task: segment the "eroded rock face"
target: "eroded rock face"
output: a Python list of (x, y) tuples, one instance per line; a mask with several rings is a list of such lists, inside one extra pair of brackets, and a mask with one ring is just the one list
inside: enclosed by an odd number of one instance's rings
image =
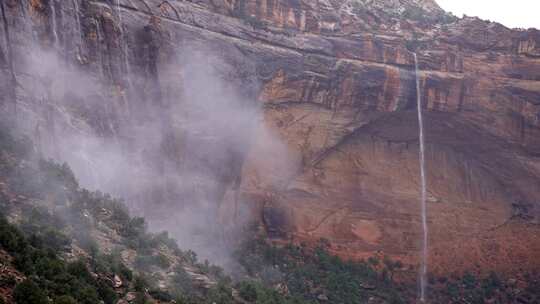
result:
[[(118, 5), (104, 1), (34, 1), (28, 2), (6, 1), (4, 7), (11, 37), (11, 47), (3, 41), (0, 62), (6, 72), (13, 61), (15, 74), (25, 66), (20, 54), (31, 39), (47, 46), (61, 45), (66, 59), (113, 88), (111, 96), (84, 96), (86, 107), (98, 107), (103, 114), (90, 125), (105, 135), (118, 132), (117, 121), (154, 120), (168, 110), (174, 97), (182, 95), (175, 83), (167, 82), (176, 72), (170, 63), (176, 62), (175, 52), (194, 45), (214, 50), (237, 70), (230, 78), (246, 97), (258, 101), (264, 110), (264, 122), (268, 135), (252, 139), (248, 153), (233, 153), (216, 162), (201, 161), (197, 164), (221, 175), (212, 195), (220, 204), (219, 214), (225, 226), (235, 225), (238, 206), (247, 206), (272, 238), (310, 243), (327, 238), (335, 254), (360, 259), (379, 252), (416, 264), (420, 242), (418, 134), (413, 50), (419, 57), (422, 101), (426, 123), (430, 242), (430, 263), (432, 271), (493, 270), (512, 272), (540, 268), (539, 210), (540, 196), (540, 32), (536, 30), (515, 30), (474, 18), (458, 19), (445, 13), (432, 0), (384, 1), (222, 0), (189, 2), (146, 0), (121, 0)], [(182, 136), (165, 127), (171, 134), (165, 149), (173, 161), (195, 157), (181, 143)], [(51, 3), (56, 6), (56, 18), (70, 29), (53, 34)], [(279, 138), (283, 146), (269, 151), (264, 143), (271, 137)], [(131, 117), (129, 108), (153, 108), (142, 117)], [(128, 80), (126, 61), (137, 76)], [(104, 115), (112, 124), (99, 125)], [(172, 125), (169, 117), (163, 121), (164, 126)], [(2, 75), (4, 89), (9, 78)], [(156, 107), (144, 103), (149, 100), (160, 106)], [(122, 11), (122, 25), (116, 11)]]

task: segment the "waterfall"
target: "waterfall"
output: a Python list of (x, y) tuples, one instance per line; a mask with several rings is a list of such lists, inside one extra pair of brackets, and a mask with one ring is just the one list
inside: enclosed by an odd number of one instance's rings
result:
[(127, 82), (127, 89), (128, 93), (129, 93), (132, 87), (131, 76), (131, 70), (128, 55), (127, 42), (127, 38), (124, 32), (123, 26), (121, 9), (120, 0), (116, 0), (116, 8), (117, 14), (119, 21), (119, 25), (121, 44), (121, 50), (124, 63), (125, 71), (125, 75)]
[(104, 81), (106, 77), (105, 71), (103, 67), (103, 59), (101, 43), (102, 40), (104, 35), (103, 35), (100, 22), (96, 20), (95, 22), (96, 28), (96, 40), (97, 46), (96, 44), (97, 60), (98, 67), (100, 78), (101, 76)]
[(23, 27), (25, 32), (30, 33), (30, 41), (34, 43), (37, 39), (37, 35), (33, 28), (33, 24), (29, 10), (26, 6), (26, 5), (21, 2), (21, 9), (23, 16)]
[(98, 183), (99, 177), (95, 168), (96, 167), (94, 163), (91, 160), (86, 153), (85, 151), (81, 156), (85, 164), (88, 175), (89, 173), (90, 185), (91, 189), (95, 189), (99, 188), (99, 184)]
[(76, 21), (76, 25), (77, 37), (79, 45), (78, 47), (80, 48), (82, 44), (82, 31), (81, 24), (79, 7), (78, 0), (73, 0), (73, 4), (74, 14)]
[(17, 84), (17, 80), (14, 67), (13, 52), (10, 35), (9, 24), (8, 20), (6, 16), (5, 2), (3, 0), (0, 4), (0, 9), (2, 18), (4, 39), (6, 47), (6, 51), (7, 55), (9, 71), (11, 75), (11, 83), (10, 88), (8, 91), (8, 100), (11, 99), (13, 103), (12, 108), (15, 119), (17, 116), (17, 94), (16, 90)]
[(420, 165), (421, 189), (421, 210), (422, 230), (423, 234), (422, 239), (422, 244), (420, 278), (420, 301), (425, 302), (426, 291), (427, 269), (428, 230), (427, 221), (427, 210), (426, 201), (427, 197), (425, 167), (425, 150), (424, 131), (423, 118), (420, 88), (420, 80), (418, 72), (418, 63), (417, 54), (414, 53), (415, 72), (417, 99), (417, 108), (419, 127), (419, 133), (420, 151), (419, 155)]
[(59, 50), (59, 41), (57, 29), (57, 15), (55, 1), (49, 1), (51, 13), (52, 22), (51, 20), (52, 26), (52, 30), (54, 38), (54, 48), (57, 50)]

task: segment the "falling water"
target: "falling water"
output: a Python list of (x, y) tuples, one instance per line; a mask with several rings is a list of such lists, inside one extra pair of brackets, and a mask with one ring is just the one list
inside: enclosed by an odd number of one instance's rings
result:
[(101, 42), (103, 35), (100, 22), (99, 23), (96, 19), (95, 25), (96, 23), (96, 41), (97, 45), (96, 47), (98, 68), (100, 77), (104, 79), (106, 79), (105, 71), (103, 67), (103, 58), (102, 51)]
[(98, 176), (95, 164), (91, 161), (90, 157), (83, 151), (81, 155), (80, 155), (86, 167), (86, 170), (89, 175), (90, 183), (89, 187), (91, 187), (91, 189), (97, 189), (98, 187)]
[(59, 50), (59, 41), (57, 27), (57, 15), (55, 1), (49, 1), (51, 13), (52, 23), (52, 30), (54, 38), (54, 45), (55, 49)]
[(30, 13), (25, 5), (21, 3), (21, 8), (23, 16), (23, 24), (24, 32), (29, 33), (30, 33), (30, 41), (34, 42), (34, 41), (38, 40), (36, 38), (36, 34), (33, 28), (33, 24), (32, 22)]
[(118, 133), (115, 127), (111, 118), (107, 118), (107, 123), (111, 133), (111, 137), (114, 141), (115, 143), (119, 144), (118, 140)]
[(77, 37), (79, 45), (82, 44), (82, 31), (81, 24), (79, 7), (78, 0), (73, 0), (73, 4), (74, 14), (76, 21), (76, 25)]
[(120, 0), (116, 0), (116, 8), (117, 14), (119, 21), (119, 27), (121, 38), (120, 36), (121, 42), (121, 49), (124, 62), (125, 70), (125, 75), (127, 82), (127, 86), (128, 92), (130, 91), (132, 87), (131, 76), (131, 70), (128, 55), (127, 42), (127, 38), (124, 32), (122, 18), (121, 8), (120, 4)]
[(425, 302), (427, 271), (427, 259), (428, 237), (428, 233), (426, 207), (426, 202), (427, 194), (426, 187), (425, 164), (425, 150), (424, 131), (421, 99), (420, 86), (420, 80), (418, 70), (418, 63), (417, 54), (414, 53), (415, 70), (417, 101), (417, 107), (419, 127), (419, 133), (420, 151), (419, 155), (420, 163), (421, 189), (421, 213), (423, 237), (422, 242), (421, 264), (420, 277), (420, 302)]

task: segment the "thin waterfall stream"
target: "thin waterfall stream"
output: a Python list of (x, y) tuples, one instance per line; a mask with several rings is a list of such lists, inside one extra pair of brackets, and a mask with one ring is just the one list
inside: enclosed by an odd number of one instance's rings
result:
[(121, 43), (121, 49), (125, 67), (125, 75), (127, 82), (127, 89), (128, 93), (130, 92), (132, 88), (131, 73), (131, 69), (128, 56), (128, 52), (127, 37), (124, 31), (122, 17), (121, 7), (120, 0), (116, 0), (116, 12), (118, 17)]
[(98, 65), (99, 75), (105, 79), (107, 75), (105, 74), (106, 72), (103, 66), (103, 56), (102, 52), (103, 52), (101, 44), (102, 44), (103, 35), (101, 23), (97, 21), (95, 22), (96, 28), (96, 35), (97, 35), (96, 39), (97, 45), (97, 63)]
[(54, 46), (56, 50), (59, 50), (60, 49), (58, 33), (57, 28), (58, 30), (57, 17), (56, 5), (55, 1), (51, 1), (49, 2), (52, 16), (52, 30), (54, 38)]
[(76, 28), (75, 26), (77, 36), (77, 40), (79, 51), (79, 53), (83, 42), (83, 32), (81, 26), (80, 12), (78, 0), (74, 0), (72, 1), (73, 5), (74, 15), (76, 22)]
[(425, 150), (424, 127), (421, 98), (419, 72), (417, 54), (414, 53), (415, 72), (417, 99), (417, 108), (419, 127), (419, 138), (420, 150), (419, 154), (421, 185), (421, 207), (422, 235), (421, 267), (419, 276), (420, 278), (420, 301), (425, 303), (426, 291), (427, 270), (428, 238), (427, 213), (426, 199), (427, 200), (426, 180), (425, 167)]

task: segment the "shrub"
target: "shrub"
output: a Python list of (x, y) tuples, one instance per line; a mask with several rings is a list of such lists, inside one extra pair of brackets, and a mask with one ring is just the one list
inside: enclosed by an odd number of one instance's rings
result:
[(131, 270), (125, 265), (122, 263), (121, 263), (117, 265), (119, 266), (113, 266), (116, 267), (112, 269), (115, 269), (117, 273), (118, 272), (123, 279), (127, 281), (131, 281), (133, 278), (133, 274)]
[(45, 292), (33, 281), (28, 279), (21, 283), (16, 286), (13, 292), (13, 298), (17, 304), (48, 304), (47, 296)]
[(257, 300), (257, 287), (255, 283), (253, 282), (241, 282), (238, 287), (239, 293), (239, 294), (244, 300), (248, 301), (253, 302)]
[(170, 267), (170, 262), (168, 258), (164, 255), (160, 253), (158, 255), (154, 257), (154, 260), (157, 266), (158, 266), (161, 268), (166, 269)]
[(67, 163), (59, 164), (51, 160), (40, 160), (39, 165), (40, 172), (43, 174), (42, 178), (44, 186), (49, 186), (49, 188), (58, 188), (62, 189), (65, 187), (71, 191), (75, 191), (79, 186), (78, 182), (73, 172)]
[(263, 283), (269, 285), (273, 285), (278, 283), (282, 281), (283, 279), (283, 274), (277, 269), (273, 267), (264, 267), (261, 271), (259, 275)]
[(496, 290), (498, 289), (502, 286), (502, 282), (494, 272), (491, 272), (489, 276), (482, 281), (482, 288), (485, 294), (488, 298), (492, 297), (495, 293)]
[(470, 289), (474, 289), (477, 285), (477, 281), (476, 277), (472, 274), (468, 272), (466, 272), (463, 277), (462, 281), (465, 288)]
[(5, 287), (14, 287), (17, 283), (17, 282), (14, 276), (9, 275), (7, 276), (0, 276), (0, 288)]
[(134, 304), (148, 304), (148, 299), (145, 292), (137, 292), (135, 300), (134, 299)]
[(152, 266), (156, 263), (154, 263), (154, 258), (153, 256), (145, 255), (138, 255), (135, 260), (134, 263), (135, 268), (140, 270), (143, 271), (150, 271), (151, 267)]
[(148, 293), (155, 299), (159, 301), (165, 302), (169, 302), (173, 300), (173, 297), (168, 293), (167, 292), (155, 289), (152, 290)]
[(208, 292), (207, 297), (205, 302), (209, 304), (217, 303), (224, 304), (232, 304), (234, 301), (231, 288), (223, 284), (218, 284), (218, 285), (211, 288)]
[(170, 265), (168, 258), (164, 255), (160, 253), (161, 254), (153, 255), (138, 255), (136, 259), (135, 260), (134, 264), (136, 268), (142, 270), (149, 271), (151, 266), (157, 266), (164, 269), (168, 268)]
[(53, 251), (64, 251), (68, 249), (71, 243), (71, 239), (64, 234), (60, 231), (54, 228), (50, 227), (46, 228), (40, 233), (42, 240), (46, 247), (50, 247)]
[(108, 282), (103, 281), (99, 281), (97, 291), (99, 296), (105, 303), (106, 304), (115, 304), (117, 300), (117, 296), (113, 289), (109, 286)]
[(458, 297), (460, 292), (459, 290), (459, 286), (454, 282), (447, 282), (446, 287), (446, 292), (448, 296), (452, 299), (454, 299)]
[(148, 286), (149, 284), (146, 278), (142, 276), (136, 276), (134, 282), (134, 289), (139, 292), (144, 292)]
[(77, 302), (73, 297), (64, 295), (59, 297), (54, 300), (54, 304), (77, 304)]
[[(383, 265), (377, 258), (372, 258), (367, 262), (359, 262), (345, 261), (328, 253), (328, 242), (322, 242), (313, 250), (304, 246), (297, 246), (292, 244), (282, 247), (271, 246), (263, 240), (250, 240), (241, 246), (241, 250), (234, 255), (238, 257), (238, 262), (247, 270), (250, 275), (265, 279), (260, 283), (244, 283), (238, 287), (242, 288), (243, 296), (252, 299), (257, 289), (257, 297), (256, 304), (265, 299), (262, 303), (310, 302), (314, 300), (313, 290), (324, 293), (332, 303), (352, 304), (367, 301), (370, 294), (384, 295), (389, 302), (397, 303), (400, 296), (394, 282), (390, 280), (391, 274), (388, 268), (394, 271), (402, 265), (386, 258)], [(273, 286), (279, 283), (286, 286), (289, 292), (289, 296), (284, 296), (265, 286)], [(373, 286), (373, 291), (362, 289), (363, 284)], [(377, 268), (384, 265), (385, 274), (377, 272)]]
[(429, 16), (428, 18), (429, 13), (425, 11), (425, 10), (419, 7), (409, 7), (403, 12), (402, 17), (406, 19), (411, 19), (409, 20), (417, 21), (423, 23), (429, 22)]
[(93, 279), (87, 268), (86, 264), (82, 260), (78, 260), (67, 265), (67, 272), (72, 275), (78, 278), (87, 282), (91, 282), (94, 280)]
[(159, 244), (162, 244), (174, 251), (180, 251), (177, 244), (175, 240), (169, 237), (168, 231), (164, 231), (159, 233), (154, 236), (154, 241)]
[(177, 266), (174, 271), (175, 273), (173, 277), (173, 282), (177, 288), (186, 293), (187, 293), (193, 290), (193, 283), (191, 278), (187, 272), (180, 266)]
[(135, 217), (131, 219), (128, 219), (122, 228), (122, 230), (120, 231), (122, 235), (128, 238), (136, 238), (142, 235), (146, 232), (146, 224), (144, 218), (139, 217)]
[(94, 288), (90, 286), (86, 285), (80, 289), (75, 293), (75, 297), (77, 301), (81, 304), (92, 304), (99, 303), (100, 301), (99, 297), (95, 289), (96, 288)]

